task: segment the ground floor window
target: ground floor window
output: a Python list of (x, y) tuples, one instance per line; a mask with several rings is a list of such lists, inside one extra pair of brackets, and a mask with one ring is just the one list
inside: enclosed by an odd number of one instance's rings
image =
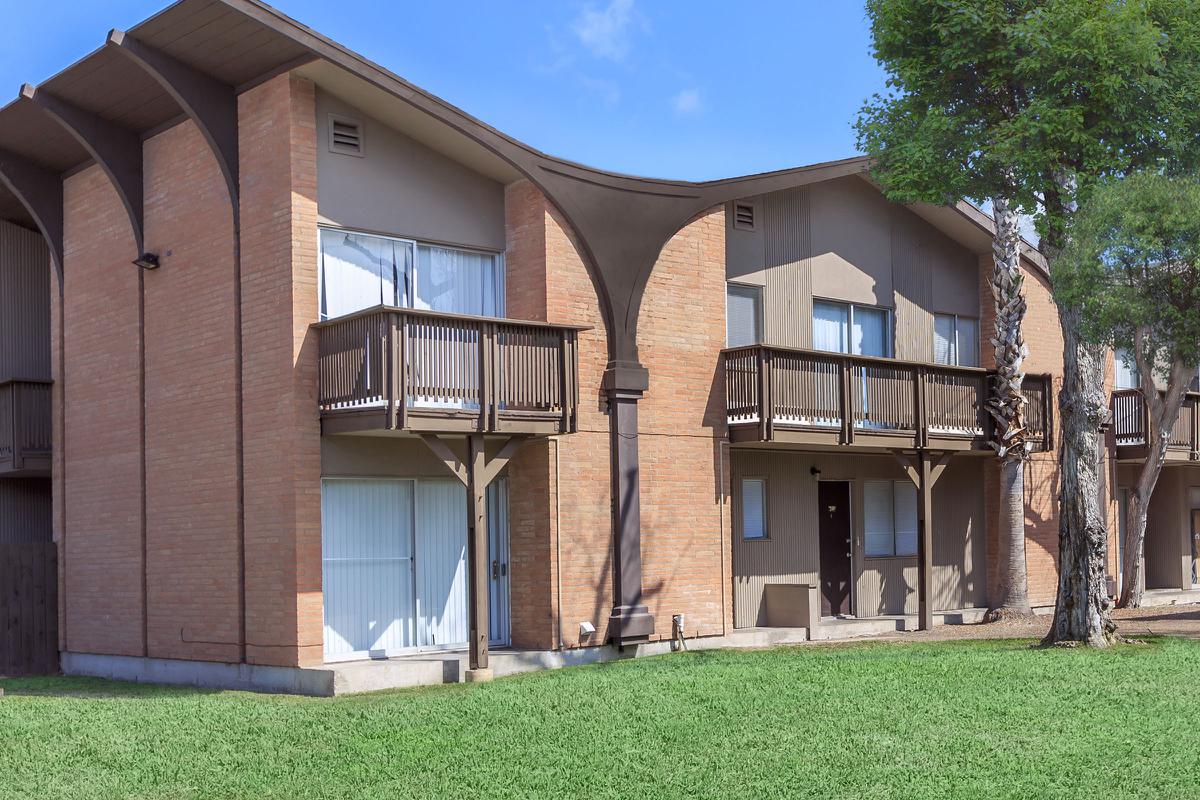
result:
[[(322, 481), (322, 561), (325, 658), (330, 661), (394, 655), (421, 650), (465, 646), (470, 636), (467, 576), (467, 519), (465, 487), (455, 479), (329, 478)], [(492, 483), (487, 492), (490, 584), (490, 638), (493, 644), (506, 644), (508, 637), (508, 576), (507, 493), (504, 479)]]
[(741, 483), (741, 499), (742, 533), (744, 539), (763, 539), (767, 537), (766, 507), (766, 489), (767, 481), (763, 478), (744, 478)]
[(917, 551), (918, 523), (916, 487), (909, 481), (865, 481), (863, 487), (865, 542), (865, 555), (869, 557), (914, 556)]

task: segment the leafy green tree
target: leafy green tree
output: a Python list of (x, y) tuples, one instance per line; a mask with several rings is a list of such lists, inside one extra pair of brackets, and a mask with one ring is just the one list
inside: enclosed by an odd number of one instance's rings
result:
[[(1197, 84), (1198, 0), (867, 0), (876, 56), (889, 73), (888, 94), (871, 99), (856, 122), (861, 146), (877, 159), (877, 177), (893, 199), (950, 202), (960, 197), (991, 198), (999, 213), (997, 246), (1008, 259), (1012, 233), (1003, 216), (1019, 208), (1036, 215), (1044, 257), (1053, 265), (1069, 242), (1071, 223), (1079, 203), (1099, 180), (1160, 159), (1180, 159), (1178, 138), (1196, 128), (1186, 99)], [(1105, 584), (1106, 516), (1100, 502), (1100, 429), (1108, 417), (1103, 375), (1108, 351), (1081, 336), (1082, 310), (1069, 302), (1058, 303), (1064, 335), (1064, 385), (1060, 396), (1062, 484), (1060, 515), (1058, 603), (1049, 641), (1071, 640), (1104, 646), (1113, 635)], [(1006, 525), (1007, 563), (1015, 558), (1013, 528)]]
[(1166, 459), (1168, 446), (1189, 386), (1200, 363), (1200, 182), (1194, 177), (1172, 178), (1161, 173), (1145, 172), (1107, 183), (1095, 192), (1074, 222), (1072, 240), (1053, 268), (1056, 297), (1082, 309), (1082, 334), (1090, 343), (1128, 350), (1135, 360), (1141, 391), (1147, 403), (1146, 456), (1127, 508), (1121, 606), (1139, 607), (1144, 589), (1143, 553), (1149, 502)]

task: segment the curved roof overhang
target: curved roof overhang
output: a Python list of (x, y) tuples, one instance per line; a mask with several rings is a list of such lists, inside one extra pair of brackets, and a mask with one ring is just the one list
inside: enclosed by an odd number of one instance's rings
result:
[[(568, 222), (594, 283), (606, 323), (612, 365), (637, 367), (637, 330), (640, 305), (651, 270), (666, 242), (695, 215), (727, 201), (866, 172), (870, 161), (861, 157), (756, 175), (702, 182), (639, 177), (601, 170), (545, 154), (501, 132), (257, 0), (182, 0), (125, 33), (115, 32), (102, 47), (0, 110), (0, 150), (44, 174), (67, 175), (114, 151), (99, 149), (30, 97), (41, 94), (88, 118), (114, 142), (131, 135), (144, 139), (189, 116), (201, 122), (191, 97), (243, 91), (279, 74), (295, 70), (341, 94), (371, 96), (368, 108), (406, 133), (481, 172), (506, 183), (523, 176), (537, 186)], [(30, 201), (0, 177), (0, 216), (47, 231)], [(222, 156), (219, 131), (206, 133), (219, 160)], [(169, 67), (167, 76), (147, 65), (145, 54)], [(132, 217), (141, 198), (123, 197)], [(113, 163), (102, 163), (120, 192)], [(224, 111), (217, 107), (217, 129)]]

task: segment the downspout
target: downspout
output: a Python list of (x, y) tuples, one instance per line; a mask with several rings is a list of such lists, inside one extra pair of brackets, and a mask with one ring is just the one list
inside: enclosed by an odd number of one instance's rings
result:
[(724, 513), (727, 495), (725, 480), (725, 449), (727, 442), (719, 438), (717, 441), (718, 449), (718, 497), (719, 543), (720, 564), (721, 574), (718, 579), (721, 587), (721, 613), (722, 636), (728, 636), (727, 617), (727, 587), (724, 581), (724, 575), (726, 547), (726, 532), (724, 526)]
[(556, 601), (557, 647), (560, 651), (564, 649), (563, 636), (562, 582), (561, 541), (560, 488), (560, 439), (556, 437), (550, 437), (554, 444), (554, 466), (555, 488), (554, 496), (555, 508), (555, 575)]

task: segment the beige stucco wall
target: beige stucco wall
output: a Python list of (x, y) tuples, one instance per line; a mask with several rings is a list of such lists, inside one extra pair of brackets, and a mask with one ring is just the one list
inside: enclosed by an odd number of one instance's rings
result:
[[(821, 471), (821, 480), (851, 480), (853, 538), (854, 542), (852, 603), (857, 616), (917, 612), (916, 558), (865, 558), (864, 543), (862, 481), (879, 479), (906, 480), (896, 459), (885, 455), (849, 455), (838, 453), (803, 453), (747, 448), (732, 451), (732, 550), (735, 627), (746, 627), (766, 624), (763, 588), (770, 583), (817, 583), (820, 559), (817, 484), (810, 471), (814, 466)], [(953, 460), (934, 490), (934, 564), (933, 601), (936, 611), (986, 605), (985, 543), (983, 533), (982, 458), (960, 455)], [(742, 538), (740, 481), (747, 476), (767, 479), (768, 539), (747, 541)]]
[(895, 312), (895, 354), (897, 358), (926, 361), (932, 359), (932, 314), (940, 312), (979, 317), (976, 257), (908, 209), (887, 201), (879, 191), (860, 177), (852, 176), (749, 199), (755, 208), (756, 225), (754, 231), (727, 228), (727, 279), (764, 287), (764, 338), (769, 345), (811, 347), (811, 305), (813, 297), (887, 307)]
[[(1144, 546), (1146, 588), (1189, 588), (1192, 584), (1192, 510), (1200, 508), (1200, 467), (1189, 465), (1167, 465), (1163, 470), (1153, 493), (1148, 513), (1146, 538)], [(1135, 485), (1141, 468), (1141, 464), (1121, 464), (1118, 469), (1119, 486), (1126, 489)]]
[[(505, 249), (504, 187), (386, 126), (330, 94), (318, 90), (316, 116), (319, 215), (322, 223), (425, 241), (494, 250)], [(331, 153), (328, 145), (330, 113), (353, 118), (363, 123), (364, 157)]]

